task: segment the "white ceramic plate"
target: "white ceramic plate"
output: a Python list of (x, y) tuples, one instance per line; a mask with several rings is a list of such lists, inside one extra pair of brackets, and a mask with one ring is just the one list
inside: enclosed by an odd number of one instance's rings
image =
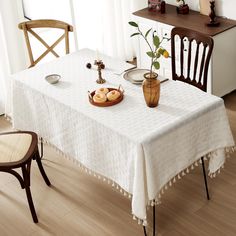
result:
[(52, 75), (47, 75), (45, 78), (46, 81), (51, 84), (55, 84), (56, 83), (60, 80), (61, 76), (57, 74), (50, 74)]
[(144, 79), (144, 74), (150, 71), (146, 69), (134, 69), (136, 70), (131, 70), (126, 72), (123, 76), (125, 80), (129, 81), (134, 84), (142, 84), (142, 83)]

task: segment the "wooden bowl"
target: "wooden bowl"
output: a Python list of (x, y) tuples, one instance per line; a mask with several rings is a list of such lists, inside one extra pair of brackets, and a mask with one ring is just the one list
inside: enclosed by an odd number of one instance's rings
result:
[(119, 103), (123, 100), (124, 94), (124, 90), (121, 90), (119, 87), (118, 89), (112, 88), (108, 88), (109, 92), (113, 90), (115, 90), (121, 93), (120, 94), (120, 95), (116, 100), (112, 101), (107, 101), (103, 103), (100, 103), (94, 102), (93, 97), (94, 96), (96, 91), (90, 92), (92, 93), (88, 92), (89, 101), (92, 105), (100, 107), (106, 107), (115, 105)]

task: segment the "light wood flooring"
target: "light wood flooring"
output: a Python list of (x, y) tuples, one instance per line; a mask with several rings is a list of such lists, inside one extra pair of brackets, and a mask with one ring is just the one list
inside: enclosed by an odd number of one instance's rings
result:
[[(33, 224), (25, 195), (25, 191), (21, 189), (15, 177), (5, 173), (0, 173), (0, 236), (8, 235), (12, 236), (17, 235), (21, 236), (32, 235), (105, 236), (111, 235), (114, 236), (143, 236), (142, 227), (132, 220), (130, 209), (130, 200), (124, 197), (117, 192), (110, 186), (84, 173), (75, 165), (62, 157), (50, 147), (46, 146), (45, 153), (44, 167), (53, 185), (51, 188), (47, 187), (39, 173), (37, 166), (33, 162), (31, 188), (34, 202), (39, 220), (39, 224)], [(236, 235), (236, 153), (227, 161), (224, 171), (214, 179), (209, 179), (209, 184), (211, 200), (207, 201), (205, 193), (203, 178), (200, 166), (193, 171), (167, 191), (162, 199), (162, 203), (157, 209), (157, 221), (158, 235), (165, 236), (232, 236)], [(225, 101), (233, 134), (236, 141), (236, 91), (225, 97)], [(10, 125), (4, 117), (0, 117), (0, 132), (12, 129)]]

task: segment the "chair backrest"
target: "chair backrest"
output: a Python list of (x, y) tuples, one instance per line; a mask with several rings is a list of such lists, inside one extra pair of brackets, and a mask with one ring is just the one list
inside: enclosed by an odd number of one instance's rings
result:
[[(32, 20), (24, 22), (23, 22), (18, 25), (19, 29), (23, 30), (26, 42), (28, 52), (30, 60), (31, 65), (29, 67), (35, 66), (41, 59), (43, 59), (50, 51), (54, 56), (59, 57), (59, 56), (54, 50), (54, 49), (59, 43), (61, 41), (65, 38), (65, 53), (68, 54), (69, 52), (69, 36), (68, 32), (73, 32), (73, 27), (70, 25), (64, 22), (56, 20), (49, 20), (43, 19), (45, 20)], [(52, 28), (61, 29), (64, 31), (62, 35), (50, 46), (34, 31), (31, 29), (35, 29), (38, 28)], [(30, 40), (28, 32), (30, 33), (37, 39), (46, 47), (46, 51), (41, 54), (37, 59), (34, 59), (30, 42)]]
[[(206, 92), (207, 90), (207, 79), (209, 64), (214, 44), (213, 39), (210, 37), (201, 33), (192, 30), (179, 27), (172, 28), (171, 37), (171, 44), (172, 76), (172, 80), (179, 80), (190, 84)], [(175, 67), (180, 64), (180, 68)]]

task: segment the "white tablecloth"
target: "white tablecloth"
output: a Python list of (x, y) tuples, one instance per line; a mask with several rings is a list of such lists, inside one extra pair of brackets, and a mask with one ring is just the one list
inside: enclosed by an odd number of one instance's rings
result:
[[(132, 194), (132, 213), (145, 224), (146, 220), (146, 207), (152, 200), (157, 199), (167, 184), (171, 185), (179, 173), (183, 174), (189, 171), (188, 167), (207, 154), (210, 158), (209, 172), (214, 173), (224, 164), (225, 151), (234, 146), (234, 142), (228, 122), (224, 105), (223, 99), (204, 93), (195, 87), (179, 82), (169, 81), (161, 84), (161, 95), (159, 107), (149, 109), (145, 104), (141, 88), (126, 81), (122, 77), (114, 74), (130, 67), (130, 65), (105, 56), (101, 57), (107, 67), (102, 72), (107, 83), (102, 86), (117, 87), (121, 83), (125, 90), (124, 100), (116, 106), (103, 108), (93, 106), (88, 102), (87, 90), (91, 91), (101, 86), (95, 83), (97, 72), (94, 68), (90, 70), (85, 67), (87, 62), (92, 62), (95, 53), (86, 49), (58, 59), (52, 62), (26, 70), (13, 76), (13, 111), (12, 116), (14, 128), (22, 130), (33, 130), (68, 156), (72, 157), (94, 172), (105, 177), (118, 185), (125, 191)], [(63, 77), (58, 84), (52, 85), (47, 83), (44, 78), (47, 74), (58, 73)]]

